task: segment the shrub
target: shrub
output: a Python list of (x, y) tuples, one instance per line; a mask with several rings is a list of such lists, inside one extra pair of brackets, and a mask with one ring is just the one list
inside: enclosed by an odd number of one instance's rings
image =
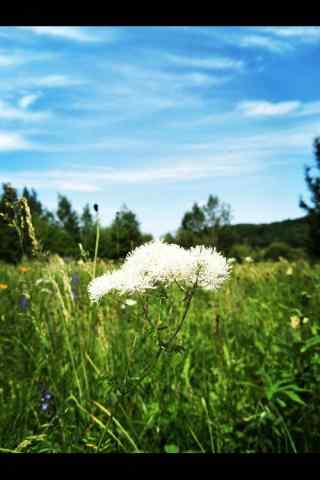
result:
[(234, 258), (238, 261), (242, 261), (246, 258), (249, 257), (254, 258), (255, 256), (253, 250), (246, 244), (236, 244), (231, 247), (231, 248), (229, 252), (229, 256)]
[(284, 242), (273, 242), (270, 246), (266, 248), (264, 255), (265, 260), (277, 260), (281, 257), (290, 260), (296, 260), (301, 258), (305, 258), (305, 251), (301, 248), (293, 248), (288, 245)]

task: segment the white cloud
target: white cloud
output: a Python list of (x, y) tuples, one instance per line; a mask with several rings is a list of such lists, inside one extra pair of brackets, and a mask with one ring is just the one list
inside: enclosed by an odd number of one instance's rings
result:
[[(33, 33), (37, 35), (43, 35), (51, 37), (60, 38), (80, 42), (88, 43), (101, 41), (101, 39), (98, 35), (93, 32), (89, 33), (89, 29), (85, 30), (83, 28), (70, 26), (63, 27), (57, 26), (37, 26), (33, 27), (16, 27), (18, 28), (28, 30)], [(112, 40), (114, 36), (110, 30), (109, 34), (109, 40)], [(108, 39), (105, 35), (104, 40)]]
[(211, 70), (224, 70), (228, 69), (235, 70), (241, 70), (244, 66), (244, 62), (241, 60), (237, 60), (227, 57), (215, 57), (201, 58), (187, 57), (169, 54), (165, 56), (169, 61), (175, 64), (192, 68), (201, 68)]
[(7, 151), (26, 150), (30, 149), (31, 145), (26, 141), (24, 137), (19, 134), (15, 133), (5, 132), (0, 132), (0, 151)]
[(5, 102), (0, 100), (0, 118), (7, 120), (35, 121), (43, 120), (49, 118), (52, 114), (49, 112), (31, 112), (24, 109), (20, 106), (22, 108), (17, 108), (12, 106)]
[(247, 155), (252, 159), (258, 159), (265, 158), (266, 155), (271, 158), (280, 158), (281, 153), (287, 155), (298, 154), (309, 154), (312, 149), (312, 143), (314, 138), (320, 135), (320, 122), (309, 122), (301, 125), (270, 130), (265, 133), (250, 135), (242, 135), (225, 136), (216, 140), (217, 142), (185, 144), (183, 148), (190, 152), (200, 152), (207, 155), (211, 153), (222, 155), (224, 152), (231, 155), (235, 154), (239, 155), (239, 158), (243, 158)]
[(40, 94), (27, 94), (20, 98), (19, 102), (18, 102), (20, 107), (23, 109), (26, 109), (36, 102), (36, 101), (40, 96)]
[(302, 27), (296, 26), (289, 27), (287, 26), (282, 27), (262, 27), (264, 31), (272, 34), (278, 37), (286, 38), (297, 39), (308, 42), (317, 42), (320, 38), (320, 26), (311, 27), (313, 26), (306, 26)]
[(209, 178), (228, 177), (232, 176), (245, 175), (255, 172), (259, 167), (256, 161), (248, 161), (248, 156), (242, 157), (235, 152), (231, 154), (214, 154), (199, 158), (197, 154), (197, 163), (191, 155), (180, 158), (173, 158), (165, 159), (166, 165), (149, 168), (140, 167), (135, 169), (131, 168), (93, 167), (88, 170), (83, 168), (67, 167), (62, 170), (32, 171), (18, 172), (0, 172), (2, 178), (6, 181), (11, 181), (19, 188), (26, 184), (33, 188), (59, 191), (88, 192), (103, 191), (108, 185), (130, 185), (189, 182)]
[(10, 52), (2, 50), (0, 53), (0, 67), (10, 67), (30, 62), (37, 61), (42, 61), (55, 58), (59, 55), (56, 53), (48, 53), (44, 52), (42, 53), (38, 52), (24, 51), (10, 51)]
[(320, 101), (315, 101), (313, 102), (308, 102), (304, 103), (299, 113), (297, 114), (300, 116), (319, 115), (320, 113)]
[(288, 43), (281, 40), (278, 40), (271, 37), (260, 35), (248, 34), (250, 35), (244, 35), (239, 37), (237, 43), (239, 46), (249, 48), (262, 48), (270, 51), (276, 53), (284, 53), (292, 50), (292, 46)]
[(12, 66), (17, 64), (22, 63), (22, 58), (16, 54), (0, 53), (0, 67), (5, 67)]
[(274, 103), (266, 101), (243, 101), (238, 104), (237, 108), (244, 116), (251, 117), (261, 117), (280, 116), (287, 115), (298, 110), (301, 104), (297, 101), (290, 101)]
[(82, 83), (80, 80), (71, 78), (65, 75), (54, 74), (56, 75), (49, 75), (41, 77), (32, 77), (26, 80), (25, 84), (41, 87), (53, 88), (66, 87), (78, 85)]
[(263, 100), (257, 101), (243, 101), (237, 104), (234, 114), (237, 112), (247, 117), (272, 117), (283, 116), (300, 117), (318, 115), (320, 114), (320, 101), (306, 102), (297, 101), (271, 102)]

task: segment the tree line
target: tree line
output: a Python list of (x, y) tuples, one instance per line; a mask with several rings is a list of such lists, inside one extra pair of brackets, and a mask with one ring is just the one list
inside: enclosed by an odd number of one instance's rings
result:
[[(311, 206), (300, 198), (300, 207), (306, 211), (306, 216), (299, 219), (258, 225), (246, 224), (231, 225), (231, 206), (221, 201), (217, 196), (209, 195), (206, 204), (200, 205), (196, 202), (183, 216), (179, 227), (174, 234), (166, 233), (163, 238), (167, 243), (176, 243), (186, 248), (198, 245), (214, 246), (227, 255), (241, 260), (246, 257), (252, 257), (256, 259), (275, 259), (280, 256), (290, 259), (300, 258), (308, 255), (314, 258), (320, 258), (320, 176), (311, 175), (312, 167), (307, 166), (305, 170), (305, 179), (311, 194)], [(81, 255), (91, 259), (94, 253), (97, 227), (99, 220), (99, 205), (85, 205), (80, 216), (73, 208), (71, 201), (65, 196), (59, 194), (56, 213), (51, 212), (42, 205), (35, 190), (24, 187), (20, 199), (15, 188), (9, 183), (4, 183), (2, 187), (3, 191), (0, 197), (0, 260), (16, 263), (20, 261), (22, 257), (35, 255), (35, 251), (67, 257), (79, 258)], [(152, 239), (152, 235), (142, 232), (140, 224), (135, 213), (123, 205), (109, 226), (100, 226), (100, 240), (98, 256), (105, 259), (116, 260), (124, 258), (130, 250)], [(315, 139), (314, 144), (316, 163), (315, 167), (320, 171), (320, 137)]]

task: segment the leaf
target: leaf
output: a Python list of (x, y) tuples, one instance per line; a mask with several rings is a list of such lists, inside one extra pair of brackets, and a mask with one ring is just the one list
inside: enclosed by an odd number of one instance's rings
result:
[(303, 401), (299, 396), (298, 394), (290, 390), (289, 390), (282, 392), (285, 394), (290, 398), (297, 403), (298, 403), (305, 406), (306, 405)]
[(319, 335), (315, 337), (311, 339), (310, 339), (306, 342), (305, 346), (300, 349), (301, 353), (303, 353), (305, 352), (316, 345), (320, 344), (320, 337)]
[(179, 453), (180, 451), (179, 447), (177, 445), (173, 444), (169, 444), (164, 446), (164, 449), (166, 453)]

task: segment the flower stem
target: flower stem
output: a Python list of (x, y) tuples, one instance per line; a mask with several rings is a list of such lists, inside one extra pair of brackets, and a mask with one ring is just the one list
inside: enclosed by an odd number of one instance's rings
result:
[(97, 213), (97, 217), (96, 222), (97, 226), (96, 233), (96, 237), (95, 252), (94, 257), (93, 274), (93, 279), (95, 278), (96, 272), (96, 268), (98, 249), (99, 246), (100, 232), (99, 213)]
[[(186, 292), (185, 297), (186, 303), (184, 311), (180, 321), (177, 326), (173, 334), (167, 342), (161, 342), (152, 363), (146, 366), (146, 367), (141, 374), (140, 378), (136, 384), (136, 387), (139, 386), (146, 376), (154, 367), (158, 361), (162, 353), (169, 347), (170, 347), (173, 342), (181, 329), (189, 311), (191, 303), (195, 290), (197, 286), (197, 280), (194, 285), (190, 289), (190, 290)], [(125, 395), (129, 393), (129, 389), (121, 394)]]

